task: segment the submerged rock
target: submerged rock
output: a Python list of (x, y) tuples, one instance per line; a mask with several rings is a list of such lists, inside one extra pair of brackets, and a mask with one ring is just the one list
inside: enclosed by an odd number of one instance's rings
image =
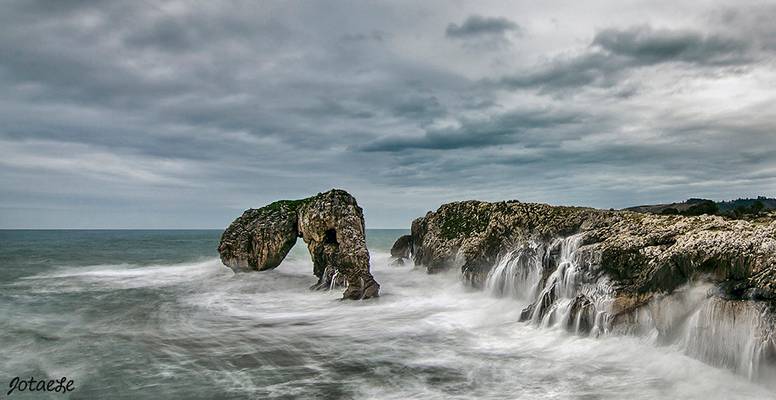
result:
[(264, 271), (278, 266), (300, 236), (307, 246), (312, 258), (315, 276), (319, 279), (312, 289), (329, 289), (340, 286), (347, 286), (342, 298), (353, 299), (364, 299), (379, 296), (379, 286), (371, 274), (369, 267), (369, 255), (366, 245), (363, 212), (353, 197), (345, 191), (334, 189), (309, 198), (298, 200), (281, 200), (258, 209), (248, 209), (224, 231), (218, 248), (222, 263), (236, 271)]
[(517, 297), (531, 304), (523, 311), (521, 319), (542, 326), (558, 326), (580, 334), (598, 335), (612, 333), (641, 334), (656, 338), (658, 344), (677, 344), (689, 354), (712, 364), (728, 367), (754, 378), (776, 380), (776, 218), (752, 221), (732, 220), (717, 216), (685, 216), (648, 215), (625, 211), (610, 211), (573, 207), (561, 207), (512, 201), (495, 203), (467, 201), (442, 205), (439, 209), (413, 221), (411, 238), (414, 262), (431, 273), (448, 268), (460, 269), (466, 282), (497, 294)]
[(404, 259), (406, 258), (410, 258), (412, 254), (412, 235), (403, 235), (396, 240), (392, 247), (390, 251), (391, 257), (395, 259), (392, 261), (392, 265), (401, 266), (405, 264)]
[(404, 235), (399, 237), (393, 245), (390, 251), (391, 257), (404, 258), (409, 258), (411, 254), (412, 244), (412, 235)]

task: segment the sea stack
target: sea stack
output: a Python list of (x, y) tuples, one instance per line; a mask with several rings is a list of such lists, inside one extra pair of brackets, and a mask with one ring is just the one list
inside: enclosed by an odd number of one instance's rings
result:
[(223, 232), (218, 249), (222, 263), (235, 271), (262, 271), (272, 269), (279, 265), (300, 236), (306, 244), (313, 260), (313, 273), (319, 280), (311, 289), (330, 289), (345, 285), (346, 289), (343, 295), (343, 299), (365, 299), (379, 296), (380, 286), (374, 279), (370, 272), (369, 252), (366, 246), (363, 211), (358, 205), (355, 198), (344, 190), (333, 189), (312, 197), (296, 200), (280, 200), (258, 209), (248, 209)]

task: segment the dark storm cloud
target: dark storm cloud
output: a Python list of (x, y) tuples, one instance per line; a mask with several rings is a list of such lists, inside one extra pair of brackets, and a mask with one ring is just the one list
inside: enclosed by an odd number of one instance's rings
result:
[(752, 61), (747, 55), (750, 46), (741, 40), (714, 35), (705, 35), (701, 33), (689, 30), (671, 30), (665, 29), (655, 30), (648, 26), (640, 26), (624, 30), (606, 29), (598, 32), (593, 40), (592, 45), (597, 46), (614, 56), (623, 56), (629, 58), (634, 65), (649, 65), (666, 62), (681, 62), (699, 65), (715, 66), (746, 63)]
[[(573, 191), (579, 195), (591, 186), (612, 196), (652, 196), (673, 193), (677, 196), (685, 196), (697, 191), (713, 191), (721, 196), (721, 186), (729, 184), (741, 190), (752, 185), (760, 192), (774, 186), (774, 164), (766, 155), (776, 151), (776, 141), (770, 140), (765, 127), (754, 127), (772, 117), (772, 112), (755, 123), (732, 123), (722, 118), (693, 118), (678, 124), (675, 116), (663, 115), (667, 122), (651, 127), (663, 134), (649, 139), (638, 139), (637, 133), (625, 134), (616, 130), (616, 124), (596, 125), (588, 130), (578, 129), (575, 134), (533, 139), (542, 145), (528, 146), (513, 146), (507, 151), (498, 147), (488, 147), (476, 152), (472, 147), (453, 148), (436, 154), (431, 149), (397, 152), (402, 169), (388, 172), (383, 176), (399, 186), (438, 185), (440, 177), (450, 176), (450, 171), (456, 171), (454, 183), (457, 187), (485, 191), (496, 186), (509, 187), (523, 181), (537, 182), (545, 195), (550, 192), (561, 198), (564, 192)], [(729, 132), (737, 132), (747, 139), (743, 142), (730, 143)], [(521, 198), (531, 198), (530, 187), (522, 186)], [(605, 132), (600, 138), (595, 138), (596, 132)], [(737, 179), (731, 180), (732, 173)]]
[(378, 139), (363, 146), (362, 150), (372, 152), (391, 152), (404, 151), (412, 149), (428, 149), (445, 150), (465, 148), (474, 148), (504, 144), (520, 141), (527, 144), (530, 140), (523, 135), (549, 129), (558, 128), (563, 125), (573, 124), (582, 122), (583, 116), (579, 114), (555, 110), (517, 110), (480, 120), (474, 120), (468, 119), (460, 121), (460, 126), (454, 128), (436, 129), (427, 129), (423, 135), (414, 137), (402, 137), (395, 135)]
[(536, 88), (545, 91), (554, 91), (591, 85), (605, 87), (611, 87), (617, 83), (621, 73), (629, 66), (627, 60), (617, 58), (607, 54), (597, 53), (588, 53), (570, 58), (562, 58), (554, 60), (544, 65), (535, 68), (531, 71), (499, 79), (496, 85), (513, 88), (525, 88), (529, 89)]
[[(590, 4), (595, 20), (538, 5), (470, 3), (451, 8), (447, 2), (349, 2), (305, 3), (234, 1), (227, 3), (176, 1), (147, 2), (7, 1), (0, 16), (0, 192), (0, 227), (19, 226), (167, 227), (172, 226), (221, 227), (247, 207), (337, 187), (352, 190), (366, 210), (368, 226), (399, 226), (444, 201), (462, 198), (516, 199), (612, 206), (659, 200), (678, 200), (686, 195), (721, 194), (775, 188), (772, 94), (766, 88), (773, 66), (768, 60), (776, 46), (771, 7), (702, 10), (701, 23), (653, 28), (638, 18), (618, 19), (614, 28), (609, 6)], [(551, 31), (543, 23), (553, 17), (566, 24), (563, 30)], [(515, 15), (531, 34), (531, 41), (510, 41), (523, 32)], [(736, 182), (720, 185), (720, 176)]]
[[(218, 135), (237, 131), (264, 138), (274, 136), (297, 145), (319, 148), (322, 143), (332, 143), (325, 135), (330, 128), (344, 141), (349, 136), (342, 131), (364, 130), (349, 127), (346, 120), (370, 118), (378, 113), (426, 120), (445, 111), (435, 96), (410, 96), (403, 81), (410, 77), (435, 86), (446, 85), (443, 79), (452, 79), (445, 72), (428, 70), (423, 65), (404, 65), (393, 61), (395, 71), (362, 83), (350, 80), (370, 70), (356, 70), (350, 64), (359, 57), (370, 57), (370, 61), (378, 61), (382, 55), (353, 55), (335, 46), (325, 50), (299, 40), (304, 34), (273, 19), (255, 19), (255, 10), (245, 3), (231, 14), (220, 10), (173, 14), (151, 7), (127, 9), (113, 5), (98, 8), (68, 9), (52, 19), (27, 26), (12, 24), (6, 25), (0, 50), (4, 60), (0, 68), (18, 84), (31, 84), (45, 92), (45, 98), (29, 98), (31, 103), (64, 102), (101, 110), (95, 114), (96, 121), (52, 115), (33, 129), (10, 116), (9, 123), (16, 127), (0, 134), (33, 138), (79, 141), (116, 147), (124, 147), (179, 156), (181, 152), (198, 154), (204, 140), (218, 142)], [(109, 119), (118, 120), (121, 114), (143, 113), (143, 122), (108, 128)], [(382, 40), (384, 33), (373, 31), (367, 34), (351, 34), (346, 38)], [(179, 136), (170, 130), (209, 129), (210, 134)], [(302, 58), (283, 61), (284, 57), (296, 58), (296, 52), (304, 49)], [(268, 64), (273, 66), (268, 73), (256, 72)], [(170, 141), (180, 141), (177, 146), (160, 145)], [(90, 22), (87, 27), (81, 26), (85, 18)], [(322, 119), (332, 122), (322, 127)]]
[(607, 29), (599, 31), (586, 51), (578, 55), (569, 57), (559, 57), (530, 71), (503, 78), (498, 83), (515, 88), (536, 88), (546, 91), (566, 90), (584, 86), (609, 87), (616, 86), (631, 70), (664, 63), (685, 63), (699, 68), (706, 67), (720, 67), (751, 64), (756, 56), (750, 53), (751, 49), (749, 44), (743, 40), (717, 35), (707, 35), (689, 30), (654, 29), (645, 25), (625, 29)]
[(471, 15), (459, 25), (451, 22), (447, 27), (445, 31), (446, 36), (450, 38), (459, 39), (487, 36), (501, 36), (508, 32), (520, 32), (520, 26), (516, 23), (506, 18), (500, 17), (487, 17), (476, 15)]

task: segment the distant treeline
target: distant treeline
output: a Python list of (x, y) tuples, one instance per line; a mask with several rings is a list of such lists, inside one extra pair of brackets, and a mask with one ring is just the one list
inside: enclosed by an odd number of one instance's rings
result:
[(628, 210), (640, 212), (652, 213), (666, 215), (677, 215), (694, 216), (706, 214), (709, 215), (719, 215), (731, 218), (744, 218), (756, 216), (765, 211), (776, 209), (776, 199), (763, 196), (759, 196), (756, 198), (741, 198), (734, 200), (716, 202), (712, 200), (697, 198), (693, 198), (681, 203), (677, 203), (658, 205), (647, 205), (628, 208)]

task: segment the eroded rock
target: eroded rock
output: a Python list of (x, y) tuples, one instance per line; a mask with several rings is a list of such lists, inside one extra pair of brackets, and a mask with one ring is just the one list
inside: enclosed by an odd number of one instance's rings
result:
[(347, 286), (342, 298), (353, 299), (364, 299), (379, 296), (379, 285), (372, 276), (369, 269), (369, 255), (366, 245), (363, 212), (353, 197), (345, 191), (334, 189), (306, 199), (278, 201), (259, 209), (248, 209), (228, 227), (223, 234), (218, 249), (223, 263), (236, 271), (261, 271), (274, 268), (278, 266), (300, 236), (306, 244), (312, 258), (315, 276), (319, 279), (312, 289), (330, 289), (341, 286)]
[(694, 217), (640, 214), (626, 211), (610, 211), (573, 207), (561, 207), (512, 201), (495, 203), (468, 201), (442, 205), (439, 209), (413, 221), (411, 237), (414, 263), (431, 273), (455, 267), (471, 285), (489, 290), (498, 295), (510, 294), (530, 304), (521, 314), (521, 319), (540, 326), (557, 326), (585, 336), (611, 333), (644, 335), (656, 338), (658, 344), (674, 344), (689, 354), (711, 364), (727, 367), (755, 379), (776, 382), (776, 217), (744, 221), (704, 215)]
[(437, 210), (413, 221), (411, 238), (414, 251), (413, 258), (416, 264), (425, 266), (429, 272), (450, 268), (461, 268), (464, 274), (475, 286), (479, 286), (499, 256), (529, 240), (547, 241), (576, 234), (583, 235), (579, 252), (586, 262), (600, 266), (601, 272), (609, 275), (618, 291), (633, 293), (671, 291), (702, 275), (715, 283), (725, 283), (732, 296), (762, 299), (776, 299), (776, 219), (756, 222), (726, 219), (718, 216), (701, 216), (695, 217), (648, 215), (624, 211), (609, 211), (586, 208), (553, 206), (515, 201), (494, 203), (470, 201), (445, 204)]
[(299, 202), (279, 201), (259, 209), (248, 209), (230, 225), (222, 235), (218, 250), (222, 261), (225, 265), (236, 271), (262, 271), (275, 268), (279, 265), (296, 242), (298, 235), (297, 227), (298, 223), (297, 209)]

